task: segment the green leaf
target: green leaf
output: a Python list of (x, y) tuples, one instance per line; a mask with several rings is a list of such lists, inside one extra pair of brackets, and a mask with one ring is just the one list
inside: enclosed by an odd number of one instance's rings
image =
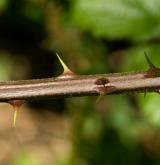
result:
[(158, 37), (160, 32), (160, 13), (159, 15), (160, 7), (160, 1), (158, 0), (147, 1), (145, 0), (104, 0), (98, 1), (100, 0), (74, 0), (73, 11), (73, 17), (77, 24), (82, 28), (94, 34), (95, 36), (104, 38), (113, 39), (122, 39), (139, 40), (144, 41), (142, 40), (147, 40)]

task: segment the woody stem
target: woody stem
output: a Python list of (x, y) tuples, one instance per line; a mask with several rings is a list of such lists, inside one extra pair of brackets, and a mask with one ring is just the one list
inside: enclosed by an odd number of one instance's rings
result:
[(76, 96), (97, 95), (101, 93), (112, 94), (132, 92), (159, 92), (160, 88), (160, 77), (155, 77), (149, 76), (149, 71), (144, 71), (142, 72), (136, 72), (124, 73), (110, 74), (88, 75), (72, 75), (64, 77), (51, 78), (43, 79), (23, 80), (17, 81), (8, 81), (0, 82), (0, 101), (21, 100), (47, 99), (58, 98), (62, 98)]

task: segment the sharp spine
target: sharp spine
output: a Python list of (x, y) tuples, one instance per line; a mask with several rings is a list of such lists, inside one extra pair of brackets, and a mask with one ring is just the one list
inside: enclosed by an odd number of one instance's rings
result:
[(56, 54), (63, 68), (63, 70), (64, 70), (62, 75), (74, 75), (74, 74), (67, 66), (63, 61), (58, 54), (57, 52)]

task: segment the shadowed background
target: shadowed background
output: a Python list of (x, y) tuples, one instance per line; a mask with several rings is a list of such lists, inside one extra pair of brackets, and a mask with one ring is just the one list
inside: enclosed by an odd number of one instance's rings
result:
[[(62, 67), (55, 54), (57, 51), (72, 71), (78, 74), (91, 74), (121, 72), (144, 70), (148, 68), (143, 52), (146, 51), (155, 65), (160, 66), (159, 54), (160, 52), (160, 1), (156, 0), (149, 1), (147, 0), (114, 0), (112, 1), (106, 0), (5, 0), (0, 0), (0, 80), (13, 80), (54, 77), (62, 73)], [(12, 107), (8, 104), (4, 103), (0, 103), (0, 164), (17, 165), (99, 165), (106, 165), (129, 164), (133, 165), (146, 164), (160, 164), (160, 103), (158, 94), (147, 94), (146, 98), (141, 94), (133, 94), (105, 96), (100, 102), (96, 103), (96, 97), (85, 97), (40, 101), (28, 102), (23, 105), (18, 116), (16, 128), (11, 128), (13, 113)]]

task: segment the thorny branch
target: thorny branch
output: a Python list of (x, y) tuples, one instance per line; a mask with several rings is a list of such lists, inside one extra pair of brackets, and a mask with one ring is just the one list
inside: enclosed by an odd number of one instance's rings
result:
[(24, 100), (45, 99), (62, 98), (76, 96), (94, 95), (98, 95), (102, 96), (105, 94), (115, 94), (131, 92), (160, 92), (160, 69), (154, 66), (148, 57), (145, 52), (146, 59), (150, 68), (146, 71), (135, 72), (125, 73), (103, 74), (93, 75), (77, 75), (72, 72), (69, 69), (57, 54), (57, 56), (64, 70), (63, 74), (59, 76), (54, 78), (40, 79), (27, 80), (13, 81), (8, 81), (0, 82), (0, 102), (7, 102), (13, 106), (14, 110), (13, 122), (12, 124), (14, 128), (16, 123), (17, 114)]
[(150, 69), (146, 71), (139, 72), (121, 73), (112, 74), (90, 75), (76, 75), (72, 72), (71, 72), (58, 55), (57, 55), (64, 69), (63, 75), (55, 78), (41, 79), (28, 80), (14, 81), (10, 81), (0, 82), (0, 101), (23, 100), (45, 99), (58, 98), (62, 98), (76, 96), (94, 95), (105, 94), (114, 94), (130, 92), (160, 92), (160, 69), (154, 66), (149, 59), (145, 53), (145, 55), (148, 63), (150, 67)]

